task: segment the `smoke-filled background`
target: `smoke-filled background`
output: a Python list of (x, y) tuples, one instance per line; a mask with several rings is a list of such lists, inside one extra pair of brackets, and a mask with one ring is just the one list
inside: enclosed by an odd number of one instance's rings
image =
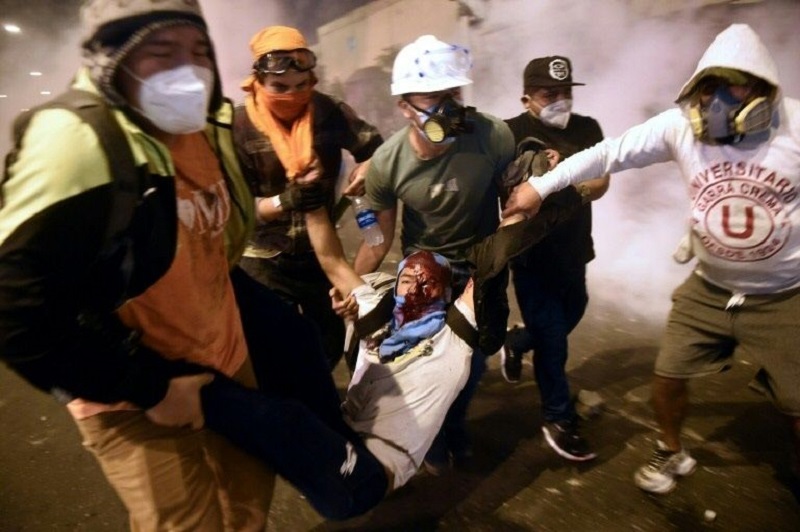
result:
[[(478, 107), (504, 118), (523, 112), (519, 98), (522, 92), (521, 73), (529, 58), (562, 53), (573, 61), (573, 78), (587, 85), (573, 88), (574, 112), (597, 118), (607, 136), (614, 136), (670, 107), (684, 82), (691, 76), (698, 60), (715, 35), (735, 21), (751, 24), (776, 59), (786, 95), (800, 98), (800, 72), (798, 68), (800, 1), (730, 2), (703, 8), (677, 10), (658, 16), (646, 16), (632, 9), (632, 1), (549, 0), (545, 1), (506, 0), (493, 3), (489, 52), (479, 51), (477, 71), (483, 72), (487, 64), (500, 63), (501, 69), (492, 68), (490, 76), (477, 75), (473, 95)], [(618, 304), (628, 310), (632, 318), (663, 320), (670, 305), (670, 293), (691, 270), (691, 264), (679, 265), (672, 260), (672, 252), (687, 229), (688, 201), (676, 164), (666, 163), (643, 170), (631, 170), (613, 175), (609, 192), (594, 207), (594, 231), (597, 259), (589, 265), (590, 298)], [(652, 1), (653, 12), (671, 2)]]
[[(662, 0), (476, 0), (457, 2), (466, 22), (462, 35), (475, 54), (474, 85), (467, 93), (470, 105), (505, 119), (521, 112), (521, 72), (532, 57), (556, 54), (569, 56), (573, 61), (574, 79), (587, 85), (574, 88), (575, 112), (597, 118), (607, 136), (613, 136), (671, 106), (679, 89), (693, 71), (699, 57), (717, 33), (735, 21), (751, 24), (773, 53), (781, 75), (784, 95), (800, 97), (800, 69), (796, 68), (800, 44), (800, 2), (794, 0), (738, 1)], [(670, 291), (689, 273), (691, 265), (678, 266), (670, 255), (686, 229), (687, 200), (675, 165), (663, 164), (641, 171), (629, 171), (613, 176), (610, 192), (594, 206), (597, 259), (589, 267), (591, 298), (616, 303), (630, 312), (631, 317), (662, 321), (668, 307)], [(79, 63), (80, 34), (75, 0), (0, 0), (0, 22), (24, 26), (21, 35), (0, 31), (0, 100), (0, 148), (4, 153), (10, 146), (10, 124), (20, 109), (30, 107), (63, 90)], [(214, 39), (226, 93), (240, 101), (239, 81), (247, 75), (252, 60), (247, 45), (251, 36), (265, 25), (284, 24), (300, 27), (314, 46), (318, 43), (317, 27), (371, 2), (332, 0), (311, 1), (201, 0)], [(320, 58), (320, 72), (344, 58), (315, 47)], [(365, 116), (372, 111), (361, 97), (348, 101)], [(436, 27), (437, 21), (420, 14), (419, 26)], [(30, 76), (31, 71), (42, 72), (43, 76)], [(323, 79), (322, 89), (333, 87)], [(374, 58), (386, 51), (374, 50)]]

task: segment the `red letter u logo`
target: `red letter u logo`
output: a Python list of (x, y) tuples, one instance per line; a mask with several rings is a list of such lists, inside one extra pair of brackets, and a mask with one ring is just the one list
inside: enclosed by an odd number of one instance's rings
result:
[(732, 238), (746, 239), (752, 236), (754, 229), (754, 211), (752, 206), (745, 207), (745, 222), (744, 227), (740, 232), (735, 232), (731, 229), (730, 224), (731, 215), (729, 205), (725, 205), (722, 207), (723, 211), (722, 224), (725, 235)]

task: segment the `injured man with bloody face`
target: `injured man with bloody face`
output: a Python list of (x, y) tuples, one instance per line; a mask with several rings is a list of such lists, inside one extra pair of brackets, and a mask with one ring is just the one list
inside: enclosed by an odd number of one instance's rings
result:
[[(450, 283), (450, 265), (443, 256), (426, 251), (417, 251), (400, 262), (393, 298), (394, 306), (385, 323), (376, 331), (362, 338), (356, 365), (343, 407), (346, 422), (362, 437), (366, 446), (393, 474), (393, 488), (399, 488), (415, 475), (443, 422), (447, 411), (467, 380), (473, 348), (456, 331), (448, 318)], [(350, 291), (358, 303), (360, 319), (380, 310), (382, 296), (371, 284), (364, 283)], [(451, 312), (457, 312), (474, 328), (475, 322), (471, 285), (453, 304)]]

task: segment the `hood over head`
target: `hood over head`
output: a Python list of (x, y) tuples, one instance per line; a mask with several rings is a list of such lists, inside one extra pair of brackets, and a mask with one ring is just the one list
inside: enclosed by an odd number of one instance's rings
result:
[[(83, 61), (93, 82), (107, 101), (115, 105), (124, 106), (128, 104), (115, 85), (115, 77), (125, 58), (153, 32), (166, 28), (182, 25), (191, 25), (208, 34), (208, 29), (198, 0), (86, 0), (81, 7), (81, 22), (83, 34)], [(212, 45), (211, 49), (214, 77), (213, 90), (208, 112), (214, 112), (222, 105), (223, 99), (216, 59)]]
[(680, 102), (691, 95), (697, 84), (701, 79), (709, 75), (713, 75), (721, 69), (733, 69), (741, 71), (764, 80), (777, 89), (780, 87), (777, 67), (770, 53), (759, 37), (749, 25), (743, 24), (733, 24), (719, 33), (700, 59), (693, 75), (683, 86), (676, 101)]

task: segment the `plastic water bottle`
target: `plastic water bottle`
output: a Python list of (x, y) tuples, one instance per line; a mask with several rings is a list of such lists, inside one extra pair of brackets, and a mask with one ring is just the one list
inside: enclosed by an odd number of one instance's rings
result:
[(384, 238), (375, 213), (368, 199), (363, 196), (358, 196), (353, 198), (352, 203), (357, 224), (362, 234), (364, 240), (368, 246), (376, 246), (384, 243)]

